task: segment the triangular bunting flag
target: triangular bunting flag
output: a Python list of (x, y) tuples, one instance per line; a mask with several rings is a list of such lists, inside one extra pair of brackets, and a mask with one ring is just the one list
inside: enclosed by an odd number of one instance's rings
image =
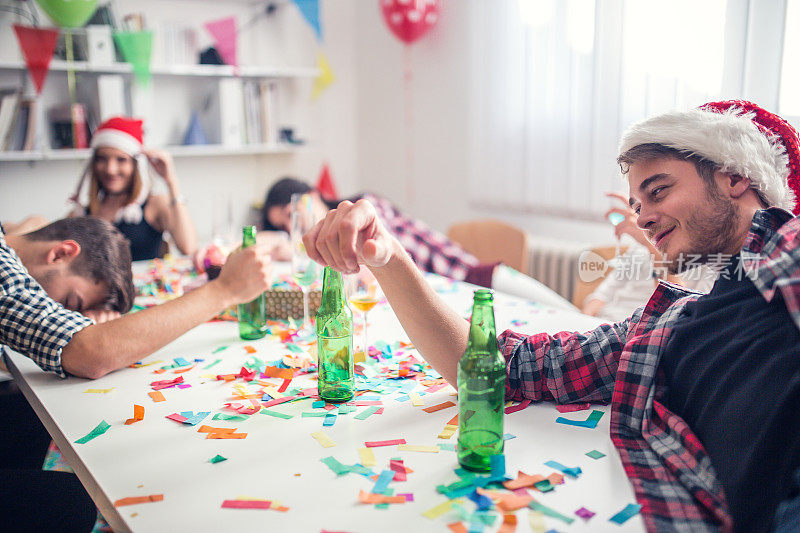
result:
[(313, 29), (319, 42), (322, 42), (322, 33), (319, 15), (319, 4), (318, 0), (293, 0), (295, 4), (307, 22)]
[(236, 22), (233, 16), (222, 19), (205, 23), (205, 27), (209, 32), (215, 41), (215, 46), (220, 56), (226, 64), (236, 67), (238, 66), (237, 55), (237, 37)]
[(317, 99), (324, 90), (335, 81), (335, 77), (324, 55), (320, 52), (317, 57), (318, 68), (320, 69), (320, 73), (314, 80), (311, 98), (313, 100)]
[(49, 69), (49, 65), (58, 39), (58, 31), (54, 29), (28, 27), (14, 24), (13, 27), (21, 49), (30, 75), (36, 89), (37, 95), (41, 93)]
[(324, 163), (317, 182), (316, 187), (323, 199), (330, 201), (338, 200), (339, 196), (329, 170), (329, 164)]
[(142, 31), (140, 32), (114, 32), (114, 38), (116, 43), (120, 49), (125, 60), (132, 65), (134, 73), (138, 82), (144, 86), (148, 86), (151, 76), (150, 65), (153, 37), (153, 31)]

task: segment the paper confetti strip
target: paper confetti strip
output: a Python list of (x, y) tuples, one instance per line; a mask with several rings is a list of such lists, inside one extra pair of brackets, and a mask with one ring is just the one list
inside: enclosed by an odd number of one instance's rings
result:
[(526, 408), (530, 405), (531, 401), (530, 399), (526, 399), (518, 404), (510, 406), (505, 409), (505, 414), (510, 414), (522, 410)]
[(447, 424), (442, 431), (438, 436), (438, 438), (443, 439), (447, 439), (451, 438), (454, 433), (458, 430), (458, 425), (453, 425)]
[(166, 400), (162, 392), (158, 391), (154, 391), (147, 394), (152, 398), (153, 402), (162, 402)]
[(537, 500), (533, 500), (528, 504), (529, 508), (535, 511), (539, 511), (545, 515), (562, 521), (567, 524), (570, 524), (576, 520), (559, 512), (536, 501)]
[(455, 403), (451, 401), (447, 401), (437, 405), (427, 407), (422, 410), (429, 413), (433, 413), (438, 411), (444, 409), (455, 406)]
[(602, 417), (604, 413), (598, 410), (593, 410), (587, 419), (583, 421), (578, 421), (569, 419), (562, 417), (558, 417), (556, 420), (557, 423), (568, 425), (588, 428), (592, 429), (596, 427), (599, 421)]
[(337, 446), (335, 442), (323, 432), (315, 432), (310, 435), (315, 439), (325, 448)]
[(395, 445), (406, 444), (406, 439), (393, 439), (395, 440), (373, 441), (369, 441), (365, 442), (365, 446), (369, 448), (376, 447), (391, 446)]
[(228, 460), (227, 459), (227, 458), (222, 456), (218, 454), (219, 455), (217, 455), (209, 460), (210, 463), (214, 464)]
[(103, 434), (111, 427), (108, 423), (103, 420), (91, 431), (83, 437), (75, 441), (75, 443), (84, 444)]
[(133, 418), (128, 419), (125, 421), (125, 425), (130, 425), (136, 422), (143, 420), (145, 411), (143, 406), (139, 405), (134, 405), (134, 413)]
[(406, 495), (388, 496), (382, 494), (367, 493), (360, 489), (359, 494), (359, 500), (361, 503), (374, 504), (407, 503)]
[(413, 406), (419, 406), (417, 407), (424, 405), (423, 401), (418, 393), (412, 393), (414, 392), (410, 393), (409, 392), (409, 397), (411, 400)]
[(634, 504), (628, 504), (628, 505), (610, 518), (609, 521), (614, 522), (620, 525), (624, 523), (629, 519), (639, 513), (642, 505)]
[(423, 516), (430, 519), (435, 519), (442, 515), (446, 513), (451, 509), (454, 502), (450, 500), (443, 502), (436, 506), (422, 513)]
[(261, 509), (263, 510), (270, 509), (272, 501), (264, 500), (224, 500), (221, 506), (222, 508), (237, 509)]
[(573, 412), (590, 409), (591, 405), (590, 403), (579, 403), (577, 404), (569, 404), (557, 405), (556, 408), (559, 412), (564, 413), (569, 412)]
[(96, 389), (90, 388), (83, 392), (86, 393), (105, 394), (114, 390), (113, 386), (112, 388), (104, 389)]
[(359, 420), (364, 420), (375, 413), (381, 409), (377, 406), (370, 406), (365, 409), (353, 417)]
[(114, 502), (114, 507), (119, 507), (137, 504), (163, 501), (164, 497), (163, 494), (154, 494), (152, 495), (140, 496), (128, 497), (119, 499)]
[(399, 451), (410, 451), (421, 452), (438, 453), (441, 449), (437, 446), (412, 445), (406, 444), (401, 444), (397, 446)]
[(586, 453), (585, 455), (593, 459), (597, 460), (601, 458), (606, 456), (607, 455), (597, 450), (593, 450), (591, 451)]
[(369, 448), (359, 448), (358, 451), (360, 459), (362, 465), (366, 467), (375, 466), (376, 464), (376, 459), (373, 451)]
[(295, 415), (291, 415), (274, 411), (267, 409), (262, 409), (260, 412), (261, 414), (270, 416), (283, 419), (290, 419)]
[(551, 460), (544, 463), (547, 466), (556, 470), (558, 470), (569, 476), (573, 478), (577, 478), (582, 473), (582, 469), (579, 467), (568, 467), (556, 461)]

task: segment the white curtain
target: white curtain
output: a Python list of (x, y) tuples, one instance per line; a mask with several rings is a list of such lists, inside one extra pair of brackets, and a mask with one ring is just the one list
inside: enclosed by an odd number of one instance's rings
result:
[(597, 220), (610, 205), (603, 192), (624, 189), (615, 160), (619, 136), (630, 123), (673, 108), (687, 108), (718, 99), (750, 98), (771, 109), (777, 109), (779, 71), (768, 88), (763, 85), (765, 62), (760, 53), (780, 57), (780, 48), (775, 49), (774, 27), (753, 27), (752, 20), (770, 18), (783, 22), (786, 2), (767, 0), (565, 0), (479, 0), (473, 4), (473, 25), (469, 52), (476, 62), (471, 85), (471, 109), (470, 200), (473, 205), (516, 212), (531, 212)]

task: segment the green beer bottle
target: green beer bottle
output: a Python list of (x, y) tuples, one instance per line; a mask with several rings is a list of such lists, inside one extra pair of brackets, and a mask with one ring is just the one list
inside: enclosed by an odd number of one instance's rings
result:
[[(267, 331), (265, 297), (263, 293), (251, 302), (238, 305), (237, 312), (239, 327), (239, 334), (241, 339), (248, 340), (258, 339), (264, 337)], [(256, 244), (256, 230), (255, 226), (244, 226), (242, 248), (245, 248)]]
[(487, 289), (479, 289), (474, 292), (474, 300), (467, 348), (458, 365), (457, 378), (459, 414), (458, 461), (465, 469), (476, 471), (490, 471), (490, 456), (501, 454), (504, 446), (503, 427), (505, 384), (505, 364), (497, 345), (493, 307), (493, 293)]
[(350, 400), (353, 396), (355, 383), (353, 351), (353, 316), (346, 299), (342, 274), (329, 267), (324, 267), (321, 303), (316, 316), (317, 351), (318, 355), (318, 390), (320, 399), (330, 402), (342, 402)]

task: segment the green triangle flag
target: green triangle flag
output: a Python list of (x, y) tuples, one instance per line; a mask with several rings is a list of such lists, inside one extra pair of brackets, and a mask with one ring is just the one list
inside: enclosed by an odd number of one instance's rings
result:
[(148, 86), (151, 77), (150, 66), (153, 36), (153, 31), (128, 32), (121, 31), (114, 33), (114, 38), (117, 45), (120, 49), (125, 60), (132, 65), (133, 71), (138, 82), (143, 86)]

